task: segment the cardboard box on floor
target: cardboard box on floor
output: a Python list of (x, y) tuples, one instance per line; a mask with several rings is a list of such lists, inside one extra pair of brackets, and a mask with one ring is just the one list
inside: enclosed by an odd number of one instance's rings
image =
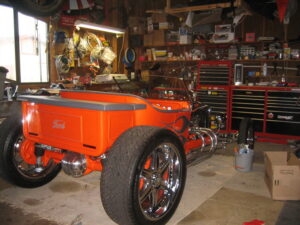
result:
[(300, 200), (300, 160), (293, 153), (287, 152), (265, 152), (265, 181), (268, 187), (271, 194), (272, 199), (277, 200)]

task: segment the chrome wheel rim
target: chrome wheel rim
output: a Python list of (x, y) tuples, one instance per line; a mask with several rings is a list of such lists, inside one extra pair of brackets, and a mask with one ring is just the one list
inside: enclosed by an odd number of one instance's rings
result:
[(49, 161), (47, 165), (42, 167), (43, 169), (42, 171), (36, 170), (36, 165), (26, 163), (20, 154), (20, 150), (24, 137), (23, 135), (19, 135), (13, 145), (12, 160), (15, 167), (18, 172), (24, 177), (31, 179), (39, 179), (42, 177), (44, 177), (50, 173), (55, 164), (52, 159)]
[(254, 138), (253, 129), (251, 128), (249, 128), (247, 132), (247, 137), (246, 142), (248, 143), (245, 143), (249, 146), (253, 146), (254, 144)]
[(157, 147), (147, 156), (146, 160), (143, 165), (142, 169), (139, 175), (139, 179), (138, 194), (139, 205), (143, 214), (148, 220), (155, 221), (160, 219), (165, 216), (172, 207), (175, 201), (177, 196), (180, 189), (182, 168), (181, 167), (182, 163), (178, 148), (174, 144), (170, 143), (163, 143)]
[(50, 5), (48, 4), (54, 3), (54, 4), (58, 1), (43, 0), (32, 0), (32, 3), (38, 6), (46, 7)]

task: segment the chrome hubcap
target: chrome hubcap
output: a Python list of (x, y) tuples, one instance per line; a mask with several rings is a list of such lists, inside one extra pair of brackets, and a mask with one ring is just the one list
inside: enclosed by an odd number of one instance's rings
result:
[(139, 176), (139, 189), (138, 194), (139, 204), (141, 209), (143, 213), (146, 218), (153, 221), (161, 219), (169, 210), (173, 204), (176, 198), (180, 185), (181, 169), (181, 165), (180, 158), (178, 150), (176, 146), (170, 143), (165, 143), (160, 145), (149, 154), (144, 164)]
[(32, 179), (38, 179), (42, 177), (47, 175), (51, 170), (52, 166), (54, 166), (54, 163), (51, 159), (47, 165), (42, 167), (38, 167), (34, 164), (30, 164), (26, 163), (20, 154), (20, 150), (22, 143), (24, 139), (23, 135), (19, 135), (16, 140), (13, 146), (13, 156), (12, 160), (15, 167), (22, 176)]

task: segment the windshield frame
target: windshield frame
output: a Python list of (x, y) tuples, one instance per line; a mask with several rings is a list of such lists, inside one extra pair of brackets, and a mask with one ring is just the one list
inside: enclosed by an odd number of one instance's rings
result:
[(100, 90), (105, 92), (120, 93), (124, 93), (136, 95), (146, 99), (153, 99), (170, 100), (183, 101), (187, 101), (191, 102), (192, 100), (191, 92), (188, 89), (185, 81), (177, 77), (166, 76), (158, 75), (150, 75), (145, 78), (138, 80), (118, 80), (113, 77), (112, 81), (106, 83), (106, 87)]

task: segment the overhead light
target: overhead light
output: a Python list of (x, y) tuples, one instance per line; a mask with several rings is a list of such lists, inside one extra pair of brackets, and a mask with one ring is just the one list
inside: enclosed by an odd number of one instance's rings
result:
[(74, 24), (77, 27), (85, 28), (90, 29), (97, 30), (110, 33), (120, 34), (124, 34), (125, 32), (125, 30), (123, 29), (113, 27), (97, 24), (84, 21), (80, 20), (76, 20)]

